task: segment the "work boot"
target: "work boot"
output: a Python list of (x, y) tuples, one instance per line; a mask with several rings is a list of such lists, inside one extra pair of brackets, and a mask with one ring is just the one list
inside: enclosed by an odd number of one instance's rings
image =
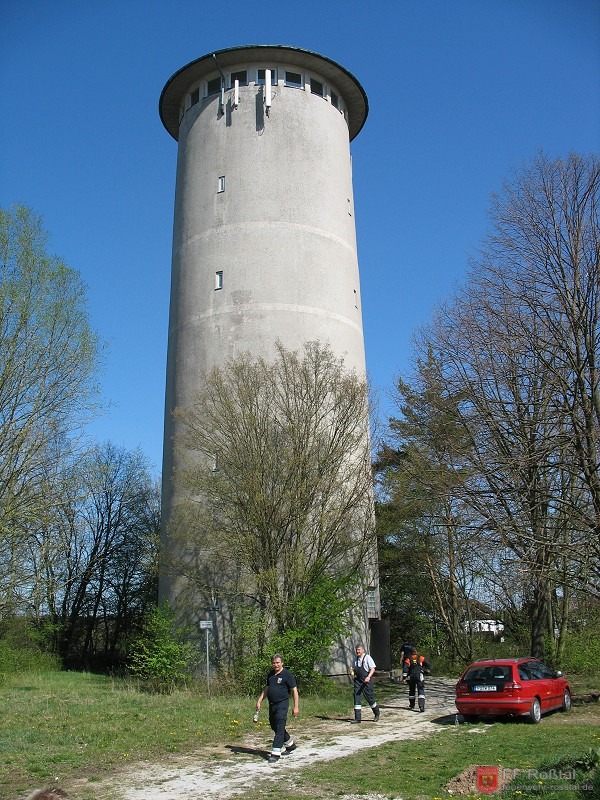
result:
[(267, 763), (271, 764), (275, 764), (279, 762), (279, 756), (276, 756), (272, 754), (267, 758)]

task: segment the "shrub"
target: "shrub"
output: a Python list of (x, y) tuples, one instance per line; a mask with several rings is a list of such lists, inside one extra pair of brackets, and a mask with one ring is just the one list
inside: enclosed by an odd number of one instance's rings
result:
[(60, 660), (52, 654), (41, 650), (33, 646), (19, 646), (3, 638), (0, 642), (0, 673), (11, 674), (22, 672), (38, 672), (59, 671), (61, 667)]
[(153, 609), (147, 617), (141, 635), (133, 646), (129, 664), (130, 672), (142, 681), (147, 690), (163, 693), (172, 691), (190, 676), (193, 665), (197, 660), (196, 648), (186, 640), (186, 631), (175, 628), (174, 613), (167, 600), (160, 605)]
[(43, 628), (36, 626), (30, 618), (24, 617), (6, 617), (1, 621), (0, 634), (0, 673), (7, 674), (12, 674), (20, 672), (41, 672), (56, 671), (61, 669), (61, 663), (59, 658), (51, 653), (47, 647)]
[(293, 608), (288, 609), (288, 618), (293, 621), (284, 631), (274, 635), (270, 642), (271, 655), (276, 652), (282, 654), (284, 661), (291, 669), (304, 691), (310, 691), (319, 687), (325, 679), (314, 669), (317, 664), (328, 659), (332, 645), (349, 630), (347, 613), (351, 602), (346, 587), (340, 587), (333, 579), (323, 578), (311, 592), (296, 599)]
[(569, 634), (568, 641), (561, 658), (560, 668), (566, 673), (574, 673), (582, 675), (596, 674), (600, 663), (600, 638), (597, 626), (592, 630), (586, 628)]

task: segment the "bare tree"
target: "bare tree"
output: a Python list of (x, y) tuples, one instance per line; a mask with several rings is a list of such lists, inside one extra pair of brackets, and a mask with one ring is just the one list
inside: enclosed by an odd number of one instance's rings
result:
[(472, 441), (471, 464), (473, 475), (465, 487), (464, 499), (482, 518), (481, 536), (496, 542), (498, 551), (506, 547), (515, 555), (530, 610), (532, 653), (543, 656), (546, 641), (553, 641), (558, 622), (553, 598), (556, 587), (565, 598), (575, 586), (596, 585), (598, 564), (597, 489), (598, 377), (596, 367), (599, 334), (597, 301), (599, 281), (598, 218), (599, 169), (597, 159), (576, 157), (550, 162), (541, 155), (532, 166), (516, 176), (493, 205), (494, 230), (473, 266), (467, 286), (436, 317), (430, 329), (424, 333), (421, 348), (433, 348), (443, 364), (442, 377), (449, 393), (465, 397), (460, 406), (462, 422)]
[[(467, 282), (416, 337), (418, 361), (415, 386), (422, 386), (421, 399), (430, 419), (421, 420), (421, 439), (425, 441), (438, 408), (451, 408), (453, 427), (446, 449), (419, 451), (433, 454), (425, 475), (432, 484), (442, 469), (458, 479), (453, 486), (438, 485), (440, 505), (434, 518), (439, 525), (443, 506), (452, 497), (445, 524), (462, 553), (470, 539), (470, 595), (479, 592), (517, 618), (519, 610), (529, 617), (532, 654), (553, 658), (555, 640), (560, 653), (568, 627), (570, 602), (575, 592), (599, 589), (598, 478), (599, 387), (598, 383), (600, 258), (598, 206), (600, 170), (598, 158), (575, 156), (550, 161), (542, 155), (514, 176), (492, 203), (492, 230), (473, 263)], [(448, 462), (448, 453), (458, 454), (459, 462)], [(454, 601), (446, 598), (443, 602), (451, 609)], [(463, 430), (458, 440), (455, 428)]]
[[(277, 358), (271, 363), (244, 355), (206, 376), (193, 407), (176, 411), (186, 433), (178, 444), (189, 454), (188, 467), (175, 477), (191, 495), (179, 540), (181, 555), (177, 568), (185, 572), (213, 606), (216, 597), (248, 594), (278, 632), (293, 624), (297, 599), (309, 594), (324, 576), (356, 576), (361, 567), (369, 566), (367, 552), (373, 553), (374, 533), (366, 382), (344, 369), (343, 360), (335, 357), (328, 346), (315, 342), (307, 343), (301, 353), (292, 352), (279, 345)], [(218, 564), (218, 582), (209, 565)], [(228, 586), (223, 579), (228, 568), (230, 573)]]
[(576, 500), (567, 511), (572, 521), (579, 515), (578, 527), (586, 528), (591, 536), (595, 565), (590, 572), (587, 564), (580, 564), (593, 590), (600, 593), (600, 575), (598, 568), (600, 537), (600, 254), (600, 160), (594, 156), (587, 158), (572, 153), (566, 160), (549, 160), (542, 156), (507, 185), (502, 196), (495, 198), (493, 213), (495, 227), (480, 260), (488, 272), (503, 282), (511, 296), (520, 300), (529, 325), (522, 331), (531, 351), (542, 361), (554, 392), (554, 413), (564, 421), (561, 433), (561, 462), (571, 471), (571, 483), (582, 490), (574, 492)]
[(149, 476), (146, 460), (139, 451), (129, 452), (108, 443), (93, 449), (85, 459), (62, 469), (62, 504), (42, 520), (31, 533), (30, 572), (36, 576), (32, 600), (37, 605), (33, 610), (38, 619), (49, 616), (57, 632), (57, 649), (66, 663), (81, 665), (96, 659), (109, 662), (124, 651), (125, 639), (135, 624), (139, 623), (148, 605), (156, 601), (156, 560), (158, 544), (159, 504), (158, 486)]

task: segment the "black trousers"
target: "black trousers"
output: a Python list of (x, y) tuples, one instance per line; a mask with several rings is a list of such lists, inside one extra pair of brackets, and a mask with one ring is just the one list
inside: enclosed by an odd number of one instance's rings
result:
[(420, 711), (424, 711), (425, 707), (425, 688), (424, 681), (420, 681), (416, 678), (409, 677), (408, 684), (409, 693), (408, 697), (409, 701), (409, 706), (411, 709), (415, 707), (415, 699), (418, 692), (418, 706)]
[(291, 737), (289, 733), (286, 729), (286, 724), (289, 706), (289, 701), (287, 699), (278, 703), (269, 703), (269, 724), (275, 735), (272, 748), (272, 755), (280, 756), (284, 744), (291, 743)]
[(362, 698), (363, 696), (375, 714), (378, 712), (376, 700), (375, 701), (373, 686), (371, 682), (365, 682), (355, 677), (354, 682), (354, 716), (356, 720), (361, 720)]

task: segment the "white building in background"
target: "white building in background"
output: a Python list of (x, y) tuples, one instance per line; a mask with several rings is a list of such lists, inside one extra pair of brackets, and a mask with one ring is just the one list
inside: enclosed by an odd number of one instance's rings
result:
[(468, 621), (464, 621), (463, 626), (465, 631), (470, 631), (473, 633), (491, 633), (496, 635), (504, 631), (504, 625), (501, 621), (493, 619), (475, 619)]
[[(284, 46), (253, 45), (226, 49), (200, 57), (173, 74), (162, 91), (159, 108), (163, 125), (178, 143), (164, 436), (162, 549), (170, 548), (168, 528), (174, 502), (172, 476), (176, 466), (174, 408), (190, 406), (202, 374), (244, 352), (274, 358), (277, 339), (288, 349), (300, 350), (306, 341), (327, 341), (336, 353), (344, 356), (347, 367), (365, 375), (365, 360), (355, 226), (350, 143), (363, 127), (368, 113), (367, 96), (357, 79), (335, 61), (303, 49)], [(175, 603), (186, 584), (164, 570), (160, 576), (160, 595)], [(364, 605), (365, 624), (380, 617), (378, 584), (375, 575)]]

